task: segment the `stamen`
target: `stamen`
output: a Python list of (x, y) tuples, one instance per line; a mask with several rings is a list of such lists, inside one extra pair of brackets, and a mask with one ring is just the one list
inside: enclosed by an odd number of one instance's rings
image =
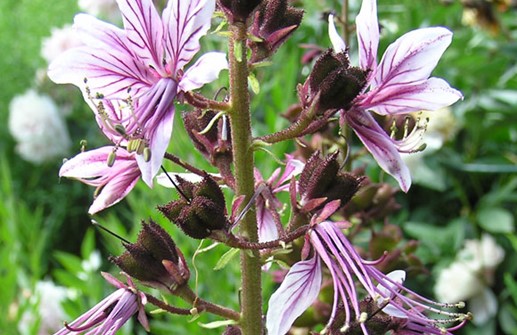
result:
[(108, 155), (107, 159), (107, 163), (108, 167), (112, 167), (114, 165), (116, 158), (116, 152), (118, 147), (114, 147), (111, 153)]
[(81, 152), (85, 152), (86, 151), (87, 141), (88, 140), (82, 139), (80, 142), (80, 148), (81, 146), (80, 150)]

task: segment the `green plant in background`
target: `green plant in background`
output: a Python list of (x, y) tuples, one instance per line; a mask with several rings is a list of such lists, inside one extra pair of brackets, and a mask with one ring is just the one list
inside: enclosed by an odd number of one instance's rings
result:
[[(316, 149), (329, 153), (341, 150), (339, 161), (356, 174), (367, 173), (369, 179), (362, 182), (357, 194), (334, 216), (334, 220), (347, 219), (352, 224), (346, 233), (365, 259), (383, 258), (376, 267), (386, 273), (402, 267), (412, 276), (404, 284), (427, 296), (434, 295), (433, 287), (449, 269), (464, 261), (469, 248), (489, 234), (495, 238), (488, 251), (505, 250), (500, 263), (494, 260), (462, 272), (467, 278), (478, 278), (484, 288), (493, 292), (497, 305), (486, 321), (478, 319), (455, 333), (476, 334), (515, 334), (515, 265), (510, 262), (516, 251), (514, 232), (516, 189), (515, 175), (516, 127), (515, 25), (511, 2), (471, 2), (389, 1), (378, 3), (381, 32), (379, 51), (407, 31), (424, 26), (445, 25), (455, 32), (453, 43), (432, 75), (445, 78), (463, 93), (465, 100), (453, 107), (442, 121), (430, 114), (414, 114), (413, 119), (377, 120), (389, 132), (402, 139), (404, 127), (414, 128), (413, 120), (431, 117), (424, 138), (429, 150), (403, 157), (410, 168), (414, 183), (407, 197), (399, 194), (393, 186), (382, 182), (389, 179), (373, 162), (350, 132), (338, 133), (335, 119), (330, 117), (324, 127), (295, 141), (285, 141), (271, 146), (260, 143), (255, 148), (255, 164), (265, 177), (274, 171), (286, 152), (294, 152), (297, 158), (305, 162)], [(116, 274), (117, 270), (107, 261), (108, 255), (121, 255), (127, 242), (137, 243), (141, 220), (151, 218), (166, 229), (186, 258), (191, 274), (189, 283), (197, 296), (239, 311), (240, 271), (234, 249), (180, 237), (178, 229), (156, 211), (156, 206), (170, 201), (174, 192), (156, 185), (152, 192), (140, 181), (123, 202), (95, 217), (96, 221), (120, 235), (126, 242), (122, 242), (110, 235), (87, 229), (91, 219), (85, 214), (93, 193), (77, 183), (59, 181), (56, 172), (65, 153), (57, 155), (49, 162), (36, 165), (18, 160), (13, 139), (7, 135), (8, 113), (2, 112), (2, 184), (0, 215), (0, 263), (2, 284), (0, 328), (30, 334), (44, 332), (46, 316), (41, 308), (42, 291), (52, 292), (63, 308), (60, 319), (69, 321), (89, 309), (113, 290), (90, 264), (102, 253), (100, 269)], [(327, 24), (322, 14), (341, 7), (339, 3), (300, 1), (291, 4), (306, 11), (299, 28), (267, 62), (252, 64), (248, 81), (252, 97), (253, 136), (267, 140), (267, 134), (287, 128), (300, 117), (300, 108), (294, 87), (304, 81), (315, 66), (313, 61), (331, 44), (326, 34)], [(29, 43), (18, 43), (0, 65), (12, 83), (0, 96), (0, 106), (6, 111), (14, 95), (20, 95), (31, 86), (55, 101), (72, 137), (72, 151), (93, 148), (107, 144), (91, 121), (91, 112), (76, 91), (65, 87), (57, 88), (34, 72), (45, 63), (33, 57), (41, 43), (40, 38), (66, 23), (71, 23), (76, 4), (53, 4), (61, 22), (46, 22), (42, 2), (12, 3), (7, 1), (0, 6), (15, 9), (13, 16), (0, 15), (0, 26), (17, 32), (11, 34)], [(186, 132), (177, 112), (170, 151), (176, 155), (164, 165), (168, 171), (184, 172), (192, 166), (213, 173), (219, 171), (227, 184), (232, 185), (232, 174), (215, 154), (225, 150), (216, 140), (230, 111), (209, 123), (188, 124)], [(148, 307), (152, 333), (198, 333), (202, 324), (208, 333), (222, 333), (220, 318), (203, 312), (188, 319)], [(261, 38), (248, 40), (250, 64), (266, 50), (277, 49), (269, 29), (280, 23), (263, 18), (251, 3), (250, 33)], [(187, 94), (186, 102), (202, 108), (226, 108), (225, 93), (234, 102), (236, 92), (224, 91), (215, 96), (215, 88), (228, 85), (223, 75), (217, 82), (200, 91), (207, 99), (198, 94)], [(331, 306), (331, 287), (324, 287), (316, 303), (295, 322), (296, 326), (321, 330), (328, 316), (320, 306)], [(286, 249), (262, 254), (262, 261), (275, 256), (274, 270), (284, 269), (295, 262), (302, 243), (296, 241)], [(221, 1), (227, 20), (217, 17), (219, 35), (226, 36), (226, 30), (247, 15), (248, 8), (235, 7), (232, 2)], [(147, 144), (126, 126), (122, 134), (114, 127), (115, 135), (130, 143), (118, 143), (117, 153), (132, 145), (142, 155)], [(265, 214), (279, 212), (282, 225), (292, 221), (290, 210), (283, 206), (271, 206), (272, 199), (262, 191), (251, 204), (267, 203)], [(191, 309), (193, 303), (154, 290), (144, 291), (184, 311)], [(106, 7), (82, 8), (120, 25), (118, 10), (112, 3)], [(215, 32), (204, 38), (202, 50), (226, 49)], [(348, 9), (338, 15), (338, 24), (360, 10), (360, 1), (350, 1)], [(240, 212), (229, 205), (234, 193), (229, 189), (223, 189), (227, 214), (234, 220)], [(273, 292), (279, 285), (278, 278), (263, 274), (263, 292)], [(352, 37), (354, 24), (341, 26), (351, 50), (359, 48)], [(129, 322), (120, 333), (146, 333), (136, 322)], [(464, 297), (469, 311), (474, 304), (473, 298), (481, 296), (482, 289)], [(247, 334), (259, 323), (245, 320), (241, 322)], [(277, 198), (284, 204), (292, 203), (288, 195), (280, 192)], [(176, 105), (186, 115), (194, 115), (192, 108)], [(171, 215), (179, 227), (187, 225), (182, 218)], [(372, 317), (368, 327), (384, 323)], [(25, 17), (34, 18), (29, 25), (20, 25)], [(180, 182), (180, 189), (191, 189), (189, 182)], [(1, 44), (10, 45), (12, 38), (2, 38)], [(14, 61), (31, 65), (13, 68)], [(246, 54), (237, 52), (234, 57), (245, 59)], [(239, 248), (252, 247), (240, 242)], [(263, 303), (263, 311), (268, 308), (266, 299)], [(278, 3), (271, 0), (270, 9)]]

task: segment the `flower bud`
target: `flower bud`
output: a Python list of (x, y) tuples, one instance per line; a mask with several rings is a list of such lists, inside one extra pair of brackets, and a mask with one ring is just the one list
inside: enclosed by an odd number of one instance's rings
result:
[(331, 154), (324, 159), (320, 157), (319, 152), (315, 152), (307, 162), (304, 169), (301, 174), (299, 184), (299, 189), (302, 196), (302, 203), (307, 203), (312, 199), (327, 198), (318, 208), (327, 203), (334, 200), (341, 200), (341, 205), (345, 205), (358, 190), (362, 179), (354, 176), (348, 173), (340, 172), (340, 167), (337, 159), (338, 153)]
[(226, 208), (224, 196), (221, 190), (215, 181), (207, 174), (201, 182), (195, 184), (184, 181), (180, 182), (180, 189), (182, 184), (187, 186), (188, 192), (183, 192), (189, 199), (181, 198), (158, 208), (169, 220), (177, 225), (184, 233), (193, 238), (200, 239), (207, 238), (214, 230), (226, 230), (228, 226), (228, 221), (226, 217)]
[(360, 93), (366, 85), (366, 72), (360, 68), (354, 67), (350, 67), (348, 56), (344, 53), (335, 53), (330, 49), (318, 58), (312, 71), (305, 84), (308, 85), (308, 100), (312, 101), (319, 93), (319, 97), (317, 109), (321, 113), (330, 109), (346, 109)]
[[(121, 255), (117, 257), (112, 257), (109, 259), (130, 276), (139, 280), (150, 287), (170, 289), (184, 284), (190, 278), (190, 273), (182, 256), (169, 234), (160, 226), (151, 220), (149, 223), (142, 222), (142, 228), (138, 236), (136, 243), (130, 244), (124, 244), (126, 251)], [(164, 266), (165, 262), (170, 265)]]
[(229, 23), (241, 22), (245, 22), (258, 5), (263, 1), (261, 0), (218, 0), (219, 6), (225, 14), (228, 19)]
[(259, 62), (272, 55), (300, 25), (303, 15), (303, 10), (292, 7), (288, 5), (288, 0), (269, 0), (263, 4), (255, 14), (254, 22), (251, 28), (251, 33), (261, 41), (250, 41), (249, 45), (252, 51), (251, 62), (254, 63)]
[(198, 109), (194, 111), (183, 113), (182, 117), (188, 134), (197, 150), (202, 153), (205, 158), (213, 165), (223, 161), (231, 163), (232, 159), (231, 139), (230, 135), (231, 133), (229, 123), (222, 117), (217, 120), (212, 124), (216, 116), (215, 112), (210, 110), (204, 111)]

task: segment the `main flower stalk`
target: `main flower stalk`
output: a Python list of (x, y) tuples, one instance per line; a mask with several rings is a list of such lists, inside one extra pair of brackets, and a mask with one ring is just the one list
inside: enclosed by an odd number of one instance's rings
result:
[[(254, 162), (252, 145), (250, 106), (247, 80), (249, 72), (246, 57), (246, 24), (237, 22), (231, 25), (231, 36), (229, 48), (229, 58), (230, 90), (231, 108), (228, 113), (231, 125), (236, 187), (236, 196), (245, 196), (246, 202), (250, 200), (254, 192), (254, 175), (253, 170)], [(262, 308), (261, 285), (261, 269), (260, 258), (257, 251), (252, 255), (243, 251), (241, 255), (242, 290), (241, 301), (241, 327), (243, 335), (262, 334)], [(258, 227), (254, 207), (246, 214), (240, 223), (240, 233), (252, 242), (258, 242)]]

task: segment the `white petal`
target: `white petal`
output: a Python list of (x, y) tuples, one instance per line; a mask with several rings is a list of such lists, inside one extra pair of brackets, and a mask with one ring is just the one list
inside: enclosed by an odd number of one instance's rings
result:
[(164, 37), (168, 56), (171, 60), (170, 67), (173, 74), (191, 60), (200, 47), (199, 40), (210, 29), (211, 18), (215, 8), (215, 0), (191, 0), (187, 1), (181, 0), (170, 0), (163, 13)]
[(219, 76), (220, 71), (228, 68), (228, 63), (226, 59), (226, 55), (224, 53), (216, 52), (209, 52), (200, 57), (185, 73), (179, 85), (179, 89), (184, 92), (188, 92), (201, 87), (205, 84), (216, 80)]
[(334, 20), (334, 16), (332, 14), (328, 16), (329, 30), (329, 37), (333, 46), (334, 52), (338, 53), (340, 52), (344, 52), (346, 49), (346, 44), (338, 33), (335, 26)]
[(371, 115), (365, 111), (352, 111), (345, 112), (345, 117), (347, 122), (363, 143), (367, 149), (373, 156), (381, 168), (396, 179), (404, 192), (408, 191), (411, 185), (411, 176), (408, 168), (405, 164), (393, 141), (377, 123)]
[(360, 12), (359, 13), (356, 18), (356, 25), (358, 41), (360, 67), (366, 70), (370, 70), (374, 73), (377, 63), (377, 53), (379, 41), (379, 28), (377, 14), (377, 7), (376, 0), (363, 0)]
[(266, 326), (268, 331), (268, 335), (285, 335), (291, 327), (294, 321), (312, 304), (317, 297), (321, 286), (322, 276), (320, 262), (318, 256), (311, 259), (298, 262), (292, 267), (279, 288), (271, 297), (269, 301), (266, 319)]
[(443, 53), (452, 41), (452, 32), (445, 28), (441, 27), (433, 27), (414, 30), (402, 36), (389, 46), (384, 55), (375, 74), (374, 81), (374, 86), (381, 87), (385, 89), (392, 87), (394, 89), (399, 86), (419, 82), (428, 78), (438, 62)]
[(420, 82), (390, 86), (381, 86), (367, 93), (364, 100), (360, 102), (360, 106), (366, 109), (370, 109), (381, 115), (396, 114), (413, 112), (422, 110), (433, 111), (451, 105), (463, 97), (460, 91), (453, 88), (443, 79), (433, 77)]
[(164, 53), (163, 46), (163, 26), (159, 15), (152, 1), (150, 0), (117, 0), (122, 16), (127, 37), (128, 45), (139, 58), (148, 66), (152, 66), (154, 69), (159, 70), (163, 68), (162, 59)]

